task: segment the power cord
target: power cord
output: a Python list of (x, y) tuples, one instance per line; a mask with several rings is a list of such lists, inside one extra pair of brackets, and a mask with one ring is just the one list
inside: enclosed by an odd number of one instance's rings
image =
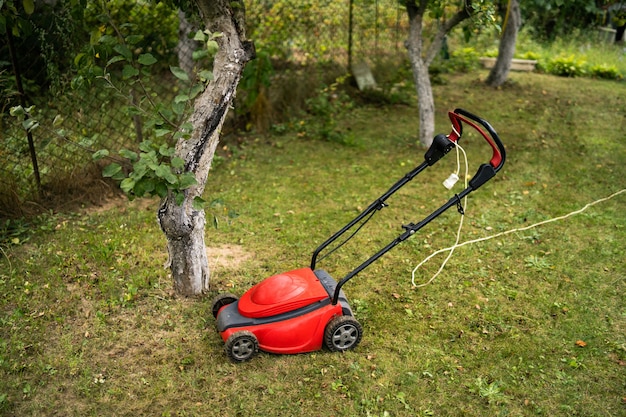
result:
[[(565, 215), (556, 217), (539, 222), (525, 227), (512, 229), (489, 236), (467, 241), (460, 244), (458, 243), (460, 231), (460, 226), (459, 229), (459, 233), (457, 233), (457, 240), (453, 246), (439, 250), (433, 253), (426, 258), (415, 267), (412, 272), (412, 285), (417, 288), (423, 287), (432, 283), (442, 270), (455, 249), (463, 246), (488, 240), (498, 237), (517, 232), (525, 231), (542, 225), (557, 221), (564, 220), (575, 215), (580, 214), (595, 205), (609, 200), (617, 196), (626, 192), (626, 189), (622, 189), (608, 196), (591, 202), (579, 209), (571, 212)], [(426, 283), (420, 284), (415, 284), (415, 273), (421, 266), (435, 256), (446, 251), (450, 252), (448, 256), (438, 271)], [(462, 215), (461, 226), (463, 219)]]
[[(463, 199), (463, 204), (459, 203), (459, 212), (461, 216), (458, 228), (457, 230), (455, 244), (451, 247), (441, 251), (439, 251), (425, 259), (418, 265), (414, 268), (412, 275), (412, 284), (416, 287), (421, 287), (429, 284), (441, 273), (457, 247), (461, 246), (459, 243), (461, 232), (465, 215), (464, 214), (467, 207), (468, 196), (466, 195)], [(426, 284), (415, 285), (415, 272), (426, 262), (435, 255), (445, 251), (449, 251), (448, 255), (442, 263), (439, 269)], [(464, 187), (467, 188), (468, 182), (468, 172), (469, 172), (467, 155), (464, 149), (459, 144), (455, 142), (455, 146), (457, 159), (457, 168), (456, 172), (450, 175), (443, 184), (446, 188), (451, 189), (454, 184), (459, 177), (461, 167), (460, 158), (460, 153), (463, 154), (465, 164)]]

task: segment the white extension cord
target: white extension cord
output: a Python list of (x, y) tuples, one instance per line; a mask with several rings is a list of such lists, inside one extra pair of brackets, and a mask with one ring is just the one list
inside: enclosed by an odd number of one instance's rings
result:
[[(512, 233), (524, 231), (549, 223), (566, 219), (572, 216), (582, 213), (591, 207), (597, 204), (611, 199), (621, 194), (626, 192), (626, 189), (622, 189), (604, 198), (599, 199), (587, 204), (583, 207), (577, 210), (571, 212), (565, 215), (552, 218), (524, 227), (512, 229), (489, 236), (463, 242), (459, 244), (461, 230), (463, 225), (464, 213), (461, 213), (461, 218), (457, 232), (455, 244), (449, 247), (434, 252), (419, 263), (412, 271), (412, 285), (417, 288), (423, 287), (431, 284), (442, 271), (455, 250), (455, 249), (463, 246), (488, 240)], [(446, 252), (450, 252), (442, 263), (439, 269), (427, 282), (420, 284), (416, 284), (416, 280), (415, 273), (421, 266), (437, 255)], [(467, 158), (464, 150), (456, 143), (457, 153), (457, 178), (460, 166), (458, 150), (460, 149), (465, 157), (466, 172), (465, 179), (465, 187), (467, 187)], [(455, 174), (453, 174), (444, 182), (444, 186), (449, 189), (453, 187), (448, 187)], [(464, 199), (464, 205), (467, 206), (467, 195)]]
[[(460, 246), (459, 243), (461, 232), (463, 226), (464, 214), (467, 207), (468, 196), (466, 195), (463, 199), (463, 210), (459, 210), (461, 215), (459, 226), (457, 230), (455, 244), (451, 247), (447, 249), (449, 252), (439, 269), (426, 284), (416, 285), (415, 282), (415, 272), (427, 261), (441, 251), (439, 251), (425, 259), (417, 266), (415, 268), (412, 273), (412, 284), (416, 287), (421, 287), (427, 285), (433, 281), (442, 271), (454, 252), (455, 249)], [(459, 178), (460, 170), (461, 167), (459, 149), (463, 155), (465, 164), (465, 172), (463, 176), (464, 180), (464, 187), (467, 188), (468, 182), (468, 174), (469, 172), (467, 155), (464, 149), (459, 144), (455, 142), (455, 146), (457, 158), (457, 168), (456, 172), (451, 174), (443, 183), (444, 187), (451, 189)]]

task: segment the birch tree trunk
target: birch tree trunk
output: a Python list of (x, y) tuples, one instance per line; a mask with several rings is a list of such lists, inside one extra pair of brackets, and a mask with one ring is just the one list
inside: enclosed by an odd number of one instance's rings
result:
[(424, 49), (423, 18), (429, 4), (429, 0), (414, 0), (406, 2), (406, 8), (409, 18), (409, 36), (406, 44), (418, 98), (419, 126), (419, 139), (421, 144), (426, 147), (430, 146), (434, 137), (435, 125), (435, 108), (431, 82), (429, 76), (429, 67), (441, 48), (445, 35), (453, 28), (466, 19), (470, 17), (471, 1), (467, 0), (463, 2), (463, 6), (448, 20), (441, 24), (426, 50)]
[(202, 196), (215, 151), (219, 141), (221, 128), (234, 97), (245, 64), (254, 57), (254, 45), (245, 38), (244, 9), (244, 0), (196, 0), (205, 27), (213, 33), (222, 33), (216, 40), (220, 46), (214, 60), (213, 73), (214, 78), (194, 103), (194, 111), (189, 120), (194, 127), (190, 139), (180, 139), (176, 145), (176, 155), (185, 161), (185, 170), (194, 174), (197, 184), (185, 190), (184, 201), (178, 205), (172, 193), (164, 199), (158, 211), (158, 220), (167, 240), (169, 256), (169, 263), (176, 293), (183, 296), (197, 296), (208, 290), (209, 278), (210, 274), (204, 241), (205, 223), (205, 211), (194, 206), (194, 198)]
[(510, 70), (513, 57), (515, 53), (516, 41), (518, 32), (521, 25), (521, 16), (519, 0), (511, 0), (509, 6), (505, 20), (505, 25), (499, 45), (499, 50), (497, 59), (486, 80), (486, 84), (493, 87), (497, 87), (501, 85), (507, 80)]

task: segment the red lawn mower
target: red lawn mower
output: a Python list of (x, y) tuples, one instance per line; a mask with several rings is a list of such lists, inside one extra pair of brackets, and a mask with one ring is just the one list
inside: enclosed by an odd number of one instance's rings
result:
[[(424, 161), (398, 181), (386, 192), (350, 222), (320, 245), (313, 253), (310, 267), (289, 271), (269, 277), (254, 286), (239, 298), (230, 293), (220, 294), (214, 299), (211, 307), (228, 356), (235, 362), (250, 360), (259, 350), (280, 354), (294, 354), (320, 350), (324, 344), (330, 351), (344, 351), (355, 348), (362, 338), (363, 329), (355, 317), (342, 287), (356, 275), (451, 207), (457, 207), (462, 212), (461, 199), (494, 177), (505, 163), (505, 149), (497, 134), (488, 122), (462, 109), (457, 109), (449, 113), (453, 131), (448, 135), (440, 134), (435, 136), (432, 144), (425, 154)], [(426, 168), (433, 165), (456, 146), (461, 137), (464, 123), (473, 128), (491, 145), (493, 153), (490, 162), (481, 164), (467, 187), (421, 221), (402, 226), (404, 232), (337, 282), (325, 270), (315, 269), (320, 253), (349, 231), (355, 229), (348, 237), (327, 252), (320, 260), (337, 250), (361, 230), (374, 214), (387, 206), (386, 200)]]

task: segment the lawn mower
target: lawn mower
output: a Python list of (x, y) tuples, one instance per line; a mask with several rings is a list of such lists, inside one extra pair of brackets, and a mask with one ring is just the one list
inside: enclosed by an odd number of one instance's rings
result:
[[(235, 362), (246, 361), (255, 356), (259, 350), (277, 354), (295, 354), (320, 350), (324, 345), (331, 351), (343, 351), (354, 349), (362, 339), (363, 329), (355, 317), (342, 287), (350, 280), (397, 245), (404, 241), (451, 207), (456, 207), (462, 212), (461, 199), (494, 177), (505, 163), (505, 149), (497, 134), (488, 122), (462, 109), (458, 109), (448, 113), (453, 126), (450, 135), (439, 134), (434, 137), (432, 144), (425, 153), (424, 161), (403, 177), (351, 221), (319, 246), (313, 253), (310, 266), (274, 275), (255, 285), (240, 297), (227, 293), (218, 295), (211, 304), (212, 313), (216, 319), (217, 328), (224, 342), (227, 355)], [(385, 201), (422, 171), (431, 166), (453, 149), (461, 138), (464, 124), (474, 128), (492, 148), (492, 157), (489, 163), (481, 164), (467, 187), (421, 221), (401, 226), (405, 230), (396, 238), (338, 281), (323, 269), (316, 269), (319, 255), (326, 250), (320, 260), (329, 255), (355, 236), (374, 214), (387, 206)], [(337, 242), (341, 236), (346, 236), (343, 241)], [(328, 247), (336, 242), (335, 247)]]

